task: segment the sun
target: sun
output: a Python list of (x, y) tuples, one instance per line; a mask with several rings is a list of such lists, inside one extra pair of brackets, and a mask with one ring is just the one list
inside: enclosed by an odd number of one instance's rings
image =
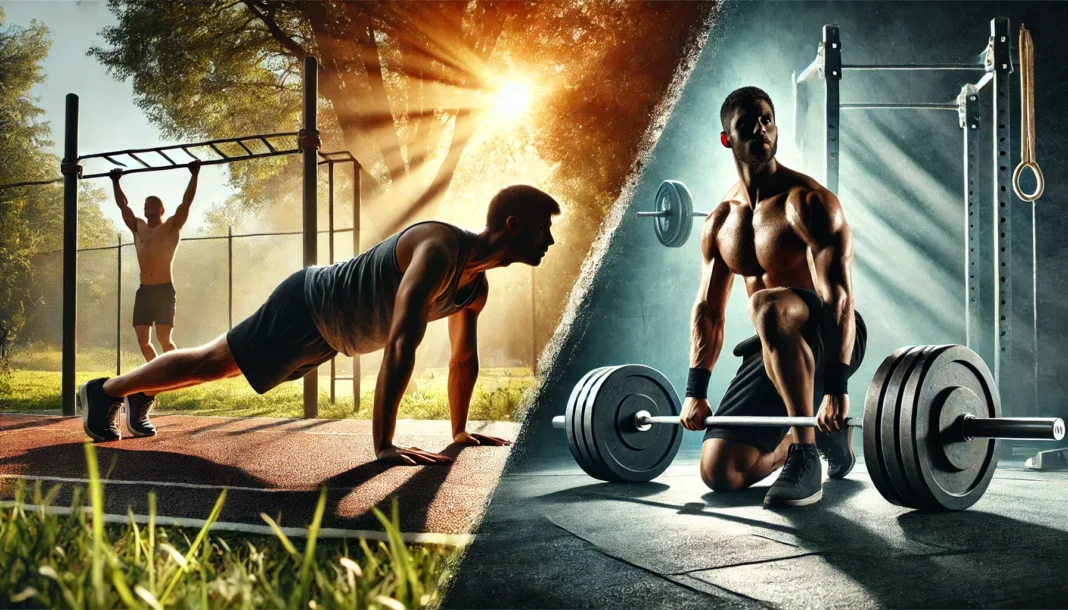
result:
[(532, 95), (529, 85), (522, 81), (516, 80), (509, 80), (495, 91), (494, 112), (504, 119), (515, 119), (522, 115), (530, 108)]

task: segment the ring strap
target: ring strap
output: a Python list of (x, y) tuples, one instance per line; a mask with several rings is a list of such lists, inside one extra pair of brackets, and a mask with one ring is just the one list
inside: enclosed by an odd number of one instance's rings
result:
[[(1025, 25), (1021, 24), (1018, 43), (1020, 71), (1021, 111), (1021, 159), (1013, 174), (1013, 189), (1018, 198), (1027, 202), (1037, 201), (1042, 195), (1044, 190), (1044, 177), (1035, 157), (1034, 84), (1033, 86), (1034, 72), (1033, 66), (1034, 58), (1034, 48), (1031, 35)], [(1025, 169), (1029, 169), (1034, 173), (1037, 183), (1035, 191), (1029, 194), (1023, 192), (1019, 181)]]

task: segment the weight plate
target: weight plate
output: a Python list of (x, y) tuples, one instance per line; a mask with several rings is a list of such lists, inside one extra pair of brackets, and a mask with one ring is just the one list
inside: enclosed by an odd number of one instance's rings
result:
[(881, 464), (895, 493), (900, 505), (915, 508), (916, 494), (909, 481), (904, 469), (903, 457), (900, 434), (902, 428), (900, 420), (902, 401), (906, 399), (905, 392), (905, 384), (912, 372), (920, 356), (936, 346), (914, 346), (901, 359), (891, 375), (886, 379), (879, 425), (880, 449)]
[(680, 181), (671, 181), (673, 186), (677, 192), (680, 204), (679, 209), (680, 228), (678, 232), (678, 238), (672, 243), (670, 247), (681, 247), (686, 243), (692, 231), (693, 221), (693, 209), (692, 198), (685, 184)]
[(681, 403), (676, 392), (664, 375), (655, 369), (641, 365), (623, 365), (611, 369), (592, 382), (583, 413), (587, 424), (584, 429), (593, 460), (606, 474), (605, 480), (621, 482), (645, 482), (656, 478), (668, 468), (678, 451), (683, 437), (682, 425), (655, 424), (646, 432), (636, 431), (634, 415), (640, 410), (648, 411), (653, 416), (678, 416), (681, 412)]
[(671, 180), (667, 180), (662, 183), (657, 192), (655, 211), (665, 214), (654, 218), (654, 231), (661, 244), (668, 247), (681, 247), (686, 243), (692, 229), (693, 219), (693, 212), (692, 199), (688, 190), (682, 182)]
[(904, 425), (901, 434), (906, 473), (917, 493), (916, 508), (932, 512), (957, 511), (967, 509), (981, 498), (989, 484), (997, 464), (999, 441), (995, 439), (977, 439), (961, 442), (956, 420), (966, 413), (982, 418), (997, 418), (1001, 416), (1000, 399), (991, 374), (985, 363), (976, 353), (964, 346), (946, 345), (926, 353), (920, 360), (908, 385), (908, 392), (915, 396), (910, 407), (902, 410), (901, 420)]
[(581, 434), (579, 446), (584, 453), (588, 467), (586, 471), (589, 475), (600, 480), (611, 481), (611, 473), (604, 464), (596, 449), (595, 433), (591, 411), (592, 407), (591, 396), (595, 389), (597, 383), (617, 367), (604, 367), (587, 381), (577, 400), (577, 408), (581, 416), (581, 422), (576, 430)]
[(895, 431), (897, 455), (900, 460), (901, 470), (909, 488), (912, 492), (912, 499), (908, 502), (908, 507), (920, 509), (927, 501), (922, 478), (915, 476), (916, 445), (915, 447), (913, 426), (918, 409), (917, 404), (919, 389), (934, 356), (945, 350), (949, 345), (929, 345), (918, 354), (909, 370), (900, 381), (900, 391)]
[(579, 417), (578, 404), (578, 398), (587, 381), (597, 373), (607, 368), (601, 365), (601, 367), (585, 374), (576, 385), (567, 401), (567, 407), (564, 411), (564, 432), (567, 437), (567, 448), (571, 450), (571, 455), (575, 455), (575, 460), (583, 470), (587, 470), (583, 464), (587, 461), (580, 445), (578, 427), (583, 418)]
[(877, 490), (891, 503), (900, 506), (904, 505), (890, 481), (882, 454), (880, 427), (882, 415), (882, 405), (885, 398), (887, 381), (905, 355), (914, 348), (908, 346), (894, 350), (878, 367), (869, 386), (865, 397), (863, 427), (863, 452), (869, 475)]

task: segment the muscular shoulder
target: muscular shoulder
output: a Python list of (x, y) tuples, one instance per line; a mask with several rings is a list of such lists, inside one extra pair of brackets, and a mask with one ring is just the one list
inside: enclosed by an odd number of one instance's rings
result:
[(419, 256), (431, 257), (446, 262), (455, 262), (459, 255), (460, 247), (458, 232), (448, 224), (434, 222), (413, 226), (404, 231), (397, 243), (397, 259), (403, 269), (407, 268), (408, 264), (414, 257)]
[(729, 198), (725, 197), (709, 214), (705, 219), (701, 228), (701, 247), (702, 253), (706, 261), (712, 260), (718, 253), (718, 248), (716, 239), (720, 228), (730, 213), (732, 204)]
[(801, 238), (809, 243), (827, 243), (834, 235), (848, 233), (848, 227), (842, 207), (836, 195), (813, 181), (813, 184), (796, 187), (787, 200), (787, 218), (791, 225)]
[(433, 222), (421, 224), (408, 228), (402, 235), (397, 247), (412, 250), (419, 248), (430, 248), (438, 252), (458, 252), (460, 247), (458, 232), (453, 226), (443, 223)]

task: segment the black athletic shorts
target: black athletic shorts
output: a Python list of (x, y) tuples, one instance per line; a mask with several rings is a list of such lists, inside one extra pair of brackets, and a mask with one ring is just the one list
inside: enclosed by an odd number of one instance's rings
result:
[(261, 395), (284, 382), (300, 379), (323, 363), (333, 358), (338, 353), (328, 345), (315, 326), (305, 300), (304, 283), (306, 270), (302, 269), (285, 279), (273, 292), (258, 310), (227, 333), (228, 345), (240, 370), (253, 389)]
[[(764, 367), (761, 341), (757, 335), (741, 342), (734, 353), (743, 357), (743, 361), (721, 400), (714, 415), (720, 416), (788, 416), (785, 405)], [(823, 338), (828, 334), (821, 328), (820, 317), (824, 303), (816, 293), (810, 290), (794, 288), (790, 289), (804, 300), (809, 309), (809, 320), (801, 331), (814, 356), (816, 367), (814, 383), (814, 411), (818, 409), (823, 399), (823, 378), (826, 349)], [(755, 446), (763, 453), (771, 452), (783, 440), (790, 427), (754, 427), (741, 426), (721, 427), (713, 426), (706, 429), (705, 439), (720, 438)], [(862, 363), (865, 352), (867, 333), (866, 326), (859, 313), (855, 312), (855, 340), (849, 370), (851, 376)]]
[(173, 326), (176, 308), (176, 292), (172, 283), (168, 282), (163, 284), (141, 285), (136, 292), (133, 314), (133, 326), (150, 326), (154, 323), (160, 325)]

